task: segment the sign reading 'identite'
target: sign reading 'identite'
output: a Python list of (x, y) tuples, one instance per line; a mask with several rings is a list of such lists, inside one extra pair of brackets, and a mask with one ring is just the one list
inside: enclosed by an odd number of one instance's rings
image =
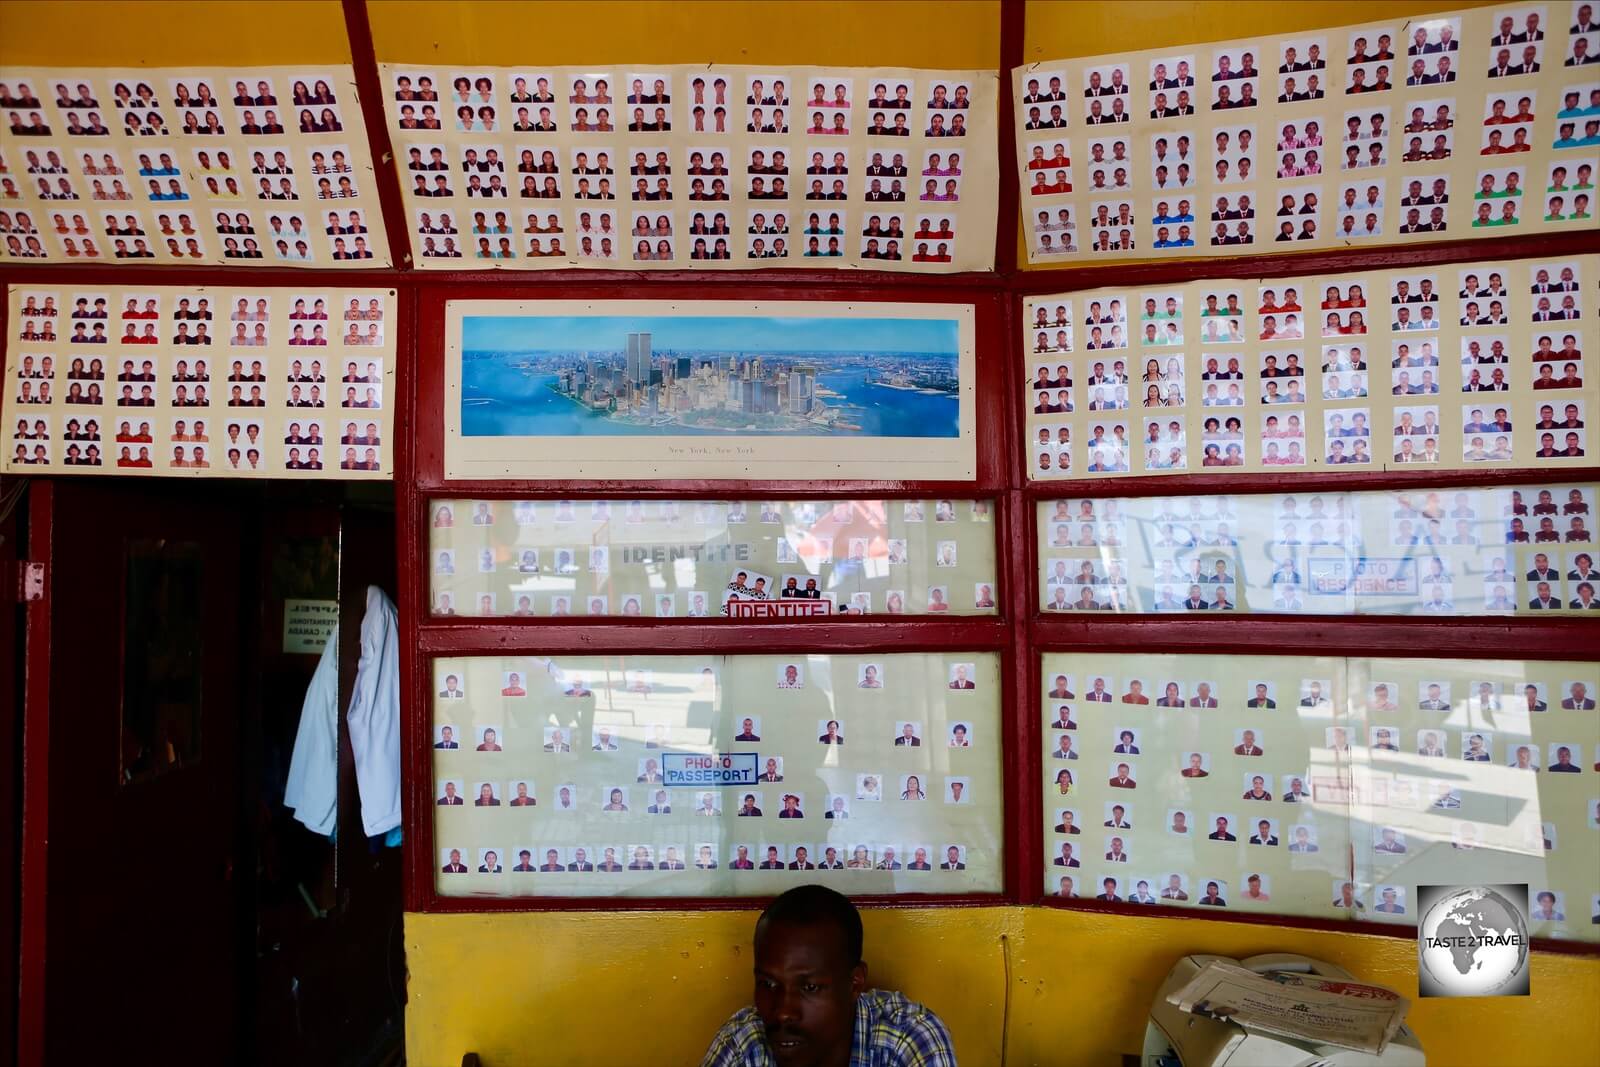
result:
[(698, 562), (748, 562), (751, 558), (751, 546), (747, 543), (640, 545), (620, 547), (617, 551), (622, 563), (641, 564), (673, 562), (684, 558)]
[(827, 618), (834, 609), (829, 601), (814, 599), (788, 599), (773, 601), (742, 600), (730, 598), (726, 605), (727, 615), (733, 619), (752, 619), (779, 618), (788, 619)]

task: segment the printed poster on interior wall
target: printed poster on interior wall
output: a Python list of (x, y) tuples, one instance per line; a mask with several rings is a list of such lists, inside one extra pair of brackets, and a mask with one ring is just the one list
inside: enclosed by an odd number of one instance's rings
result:
[(1029, 263), (1066, 265), (1109, 259), (1209, 257), (1582, 232), (1595, 229), (1595, 174), (1600, 137), (1600, 44), (1592, 0), (1560, 0), (1556, 3), (1508, 4), (1237, 40), (1070, 59), (1041, 59), (1011, 72)]
[(388, 480), (393, 476), (392, 418), (396, 375), (395, 291), (314, 287), (41, 284), (9, 287), (1, 407), (8, 432), (0, 470), (9, 474)]
[(450, 301), (446, 310), (445, 473), (451, 479), (659, 479), (663, 478), (791, 480), (853, 478), (961, 481), (975, 478), (974, 313), (967, 304), (668, 301)]
[(700, 65), (534, 68), (440, 66), (430, 63), (381, 66), (387, 110), (417, 268), (460, 269), (463, 264), (515, 270), (581, 268), (861, 268), (922, 273), (992, 270), (996, 229), (998, 76), (990, 71)]
[(390, 264), (353, 70), (343, 67), (0, 68), (0, 256), (35, 263), (109, 263), (341, 268), (368, 268)]

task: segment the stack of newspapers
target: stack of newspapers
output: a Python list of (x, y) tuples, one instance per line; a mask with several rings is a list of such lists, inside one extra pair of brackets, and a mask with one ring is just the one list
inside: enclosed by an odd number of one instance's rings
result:
[(1380, 986), (1310, 974), (1279, 971), (1258, 973), (1231, 962), (1213, 960), (1200, 969), (1183, 987), (1167, 996), (1167, 1001), (1183, 1011), (1204, 1017), (1232, 1022), (1250, 1031), (1267, 1033), (1298, 1042), (1332, 1045), (1380, 1055), (1400, 1029), (1410, 1003), (1394, 991)]

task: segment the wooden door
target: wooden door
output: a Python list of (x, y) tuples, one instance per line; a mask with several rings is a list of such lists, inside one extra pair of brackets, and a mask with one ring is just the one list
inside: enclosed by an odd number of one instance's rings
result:
[[(29, 686), (24, 831), (33, 871), (25, 871), (25, 898), (24, 1011), (37, 1010), (23, 1036), (24, 1062), (66, 1064), (154, 1061), (173, 1063), (237, 1062), (239, 945), (249, 943), (240, 923), (234, 867), (241, 814), (237, 742), (241, 686), (240, 519), (225, 498), (196, 484), (126, 483), (69, 478), (52, 484), (32, 512), (33, 554), (50, 545), (46, 627), (30, 626), (30, 639), (48, 633), (48, 699)], [(30, 669), (42, 663), (37, 649), (30, 649)]]

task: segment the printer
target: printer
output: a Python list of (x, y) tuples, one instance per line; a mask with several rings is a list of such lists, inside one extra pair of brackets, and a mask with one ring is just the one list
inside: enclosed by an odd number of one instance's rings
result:
[(1168, 995), (1184, 988), (1206, 964), (1220, 960), (1263, 974), (1282, 972), (1318, 975), (1353, 982), (1360, 980), (1338, 966), (1299, 955), (1278, 953), (1257, 955), (1240, 961), (1212, 955), (1189, 955), (1179, 960), (1165, 980), (1152, 1006), (1141, 1059), (1141, 1067), (1424, 1067), (1426, 1059), (1416, 1034), (1403, 1024), (1382, 1053), (1375, 1055), (1362, 1051), (1249, 1030), (1234, 1022), (1185, 1012), (1167, 1001)]

